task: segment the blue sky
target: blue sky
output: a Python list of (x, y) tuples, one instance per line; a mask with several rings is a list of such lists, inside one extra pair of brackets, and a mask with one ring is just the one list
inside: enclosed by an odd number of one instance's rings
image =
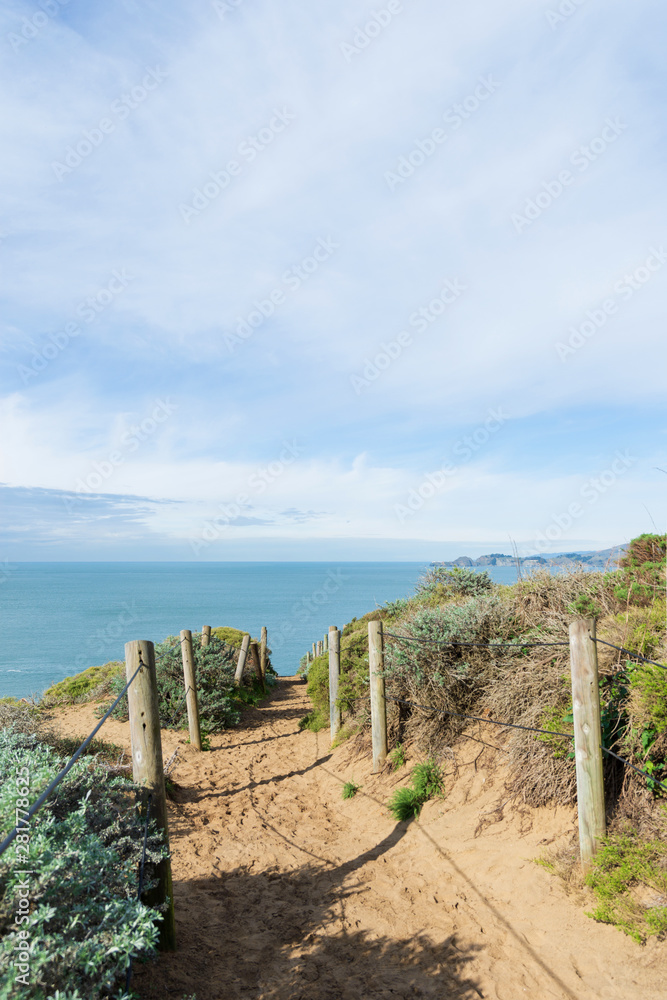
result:
[(665, 525), (666, 434), (664, 305), (667, 270), (664, 43), (667, 15), (656, 2), (506, 0), (283, 3), (243, 0), (189, 3), (4, 3), (0, 23), (2, 106), (1, 318), (2, 498), (1, 559), (84, 559), (440, 558), (509, 549), (511, 537), (523, 552), (604, 547)]

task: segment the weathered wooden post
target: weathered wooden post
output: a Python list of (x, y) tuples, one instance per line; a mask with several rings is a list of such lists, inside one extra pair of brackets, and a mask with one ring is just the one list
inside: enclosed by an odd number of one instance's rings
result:
[(317, 643), (317, 656), (321, 656), (323, 652), (323, 643), (320, 639)]
[(266, 675), (268, 655), (268, 651), (267, 630), (266, 626), (262, 626), (261, 629), (260, 654), (260, 663), (263, 681), (265, 679)]
[(601, 740), (601, 727), (598, 668), (595, 619), (573, 621), (569, 628), (577, 789), (580, 853), (582, 864), (587, 865), (595, 854), (606, 831), (606, 823)]
[[(323, 640), (323, 652), (328, 652), (329, 648), (329, 634), (325, 633)], [(331, 627), (330, 630), (331, 632)]]
[(235, 673), (235, 685), (240, 686), (241, 684), (250, 642), (250, 635), (246, 633), (243, 638)]
[(378, 772), (382, 767), (387, 757), (387, 729), (385, 691), (383, 631), (381, 621), (369, 621), (368, 626), (370, 691), (373, 764), (373, 773)]
[(181, 630), (180, 635), (186, 697), (190, 742), (198, 751), (202, 749), (194, 662), (192, 642), (192, 634), (190, 630)]
[(313, 659), (315, 659), (317, 655), (317, 647), (316, 642), (312, 642), (312, 655)]
[[(168, 824), (157, 688), (154, 646), (151, 641), (138, 640), (125, 643), (126, 679), (131, 678), (141, 665), (142, 668), (127, 692), (134, 783), (146, 788), (146, 795), (142, 804), (142, 811), (145, 816), (150, 793), (150, 816), (162, 832), (165, 845), (169, 849)], [(155, 870), (157, 886), (143, 895), (143, 902), (152, 907), (167, 903), (160, 925), (159, 950), (173, 952), (176, 948), (171, 862), (169, 857), (160, 861)]]
[(261, 669), (261, 662), (259, 646), (257, 642), (252, 642), (250, 645), (250, 662), (254, 669), (261, 688), (266, 694), (266, 690)]
[(330, 728), (330, 736), (332, 743), (341, 728), (341, 709), (337, 703), (339, 687), (340, 669), (340, 642), (341, 634), (335, 626), (331, 626), (328, 635), (329, 671)]
[(211, 625), (207, 625), (203, 626), (202, 630), (201, 647), (203, 648), (209, 645), (211, 636)]

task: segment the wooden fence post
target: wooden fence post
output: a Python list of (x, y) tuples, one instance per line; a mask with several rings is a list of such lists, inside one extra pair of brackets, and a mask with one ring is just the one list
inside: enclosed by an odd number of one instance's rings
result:
[(317, 655), (317, 649), (316, 644), (314, 641), (312, 644), (312, 655), (313, 659), (315, 659)]
[[(168, 825), (155, 661), (154, 646), (151, 641), (139, 640), (126, 643), (125, 650), (127, 681), (132, 677), (141, 664), (142, 668), (128, 690), (128, 705), (133, 767), (133, 782), (144, 787), (151, 796), (150, 815), (163, 835), (165, 846), (169, 849)], [(157, 886), (143, 895), (143, 901), (150, 906), (157, 906), (168, 902), (160, 924), (159, 950), (173, 952), (176, 948), (173, 891), (170, 858), (165, 858), (156, 867)], [(144, 815), (147, 805), (147, 796), (141, 807)]]
[(569, 627), (574, 727), (578, 816), (581, 860), (584, 865), (588, 864), (597, 851), (600, 840), (606, 834), (606, 823), (601, 740), (601, 728), (597, 650), (595, 619), (573, 621)]
[(190, 630), (181, 630), (180, 636), (185, 688), (190, 740), (191, 745), (195, 746), (197, 750), (202, 750), (199, 716), (197, 692), (192, 642), (192, 634)]
[(241, 684), (250, 642), (250, 635), (246, 633), (243, 638), (238, 661), (235, 673), (235, 685), (240, 686)]
[[(328, 652), (329, 648), (329, 634), (325, 633), (323, 640), (323, 652)], [(331, 627), (330, 630), (328, 631), (331, 631)]]
[(207, 625), (203, 626), (202, 630), (201, 647), (205, 647), (209, 645), (211, 636), (211, 625)]
[(323, 643), (321, 639), (317, 643), (317, 654), (318, 656), (322, 655), (323, 651)]
[(387, 729), (385, 691), (383, 631), (381, 621), (369, 621), (368, 626), (370, 692), (373, 764), (373, 773), (377, 773), (382, 768), (387, 756)]
[(261, 630), (260, 655), (260, 663), (263, 682), (266, 677), (268, 654), (267, 627), (262, 625)]
[(329, 671), (330, 726), (330, 738), (332, 743), (341, 728), (341, 709), (337, 704), (340, 674), (340, 642), (341, 634), (335, 626), (331, 626), (328, 635)]
[(256, 675), (262, 689), (266, 694), (266, 689), (261, 669), (261, 662), (259, 646), (257, 642), (252, 642), (250, 645), (250, 661), (255, 670)]

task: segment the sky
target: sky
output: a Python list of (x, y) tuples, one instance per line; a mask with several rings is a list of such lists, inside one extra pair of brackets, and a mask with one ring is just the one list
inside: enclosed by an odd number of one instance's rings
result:
[(0, 221), (0, 400), (2, 431), (0, 560), (86, 560), (439, 559), (516, 548), (523, 554), (602, 548), (665, 527), (666, 446), (664, 309), (667, 268), (664, 6), (648, 0), (391, 0), (174, 2), (9, 1), (0, 13), (2, 185)]

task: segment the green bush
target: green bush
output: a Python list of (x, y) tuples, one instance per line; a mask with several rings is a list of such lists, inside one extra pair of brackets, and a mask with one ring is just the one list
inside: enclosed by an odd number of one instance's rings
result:
[[(196, 633), (193, 637), (193, 656), (196, 676), (200, 723), (203, 737), (237, 724), (240, 717), (236, 703), (238, 699), (234, 688), (235, 652), (227, 643), (212, 635), (209, 645), (202, 648), (200, 635)], [(155, 647), (159, 711), (162, 728), (183, 729), (187, 723), (187, 717), (181, 647), (179, 637), (171, 636)], [(127, 699), (126, 695), (114, 711), (114, 717), (124, 721), (128, 718)], [(125, 677), (119, 677), (114, 682), (116, 694), (120, 693), (125, 684)]]
[(212, 629), (211, 635), (222, 642), (227, 644), (235, 649), (240, 649), (245, 633), (243, 631), (229, 627), (217, 627)]
[(661, 841), (643, 841), (633, 832), (607, 837), (594, 858), (584, 880), (593, 891), (598, 901), (595, 911), (586, 914), (596, 920), (614, 925), (639, 943), (643, 943), (650, 936), (664, 937), (667, 933), (667, 846)]
[(97, 697), (101, 698), (109, 694), (116, 679), (125, 677), (125, 666), (123, 662), (117, 661), (113, 661), (101, 666), (93, 666), (75, 675), (65, 678), (45, 691), (42, 700), (45, 705), (50, 706), (73, 704), (93, 700)]
[(433, 595), (443, 598), (450, 596), (479, 596), (492, 590), (493, 584), (488, 572), (484, 571), (479, 572), (468, 568), (457, 567), (449, 568), (442, 566), (433, 566), (428, 569), (417, 585), (417, 595)]
[[(79, 760), (31, 822), (28, 834), (21, 834), (0, 860), (0, 997), (4, 1000), (16, 994), (16, 976), (21, 974), (21, 946), (26, 940), (30, 946), (28, 979), (33, 1000), (59, 997), (63, 1000), (100, 1000), (112, 994), (118, 998), (127, 996), (120, 987), (130, 956), (146, 956), (154, 952), (158, 937), (159, 914), (137, 900), (137, 866), (142, 850), (143, 828), (133, 804), (133, 787), (127, 779), (110, 776), (88, 758)], [(62, 767), (64, 760), (34, 738), (6, 729), (0, 732), (0, 828), (8, 831), (14, 826), (16, 810), (35, 798)], [(160, 836), (151, 824), (145, 887), (152, 886), (152, 867), (164, 854)], [(18, 894), (24, 880), (20, 870), (29, 869), (28, 886), (30, 910), (22, 913)]]
[(665, 575), (667, 540), (667, 535), (644, 534), (632, 540), (620, 563), (619, 581), (614, 588), (616, 598), (625, 603), (643, 606), (651, 604), (665, 590)]

